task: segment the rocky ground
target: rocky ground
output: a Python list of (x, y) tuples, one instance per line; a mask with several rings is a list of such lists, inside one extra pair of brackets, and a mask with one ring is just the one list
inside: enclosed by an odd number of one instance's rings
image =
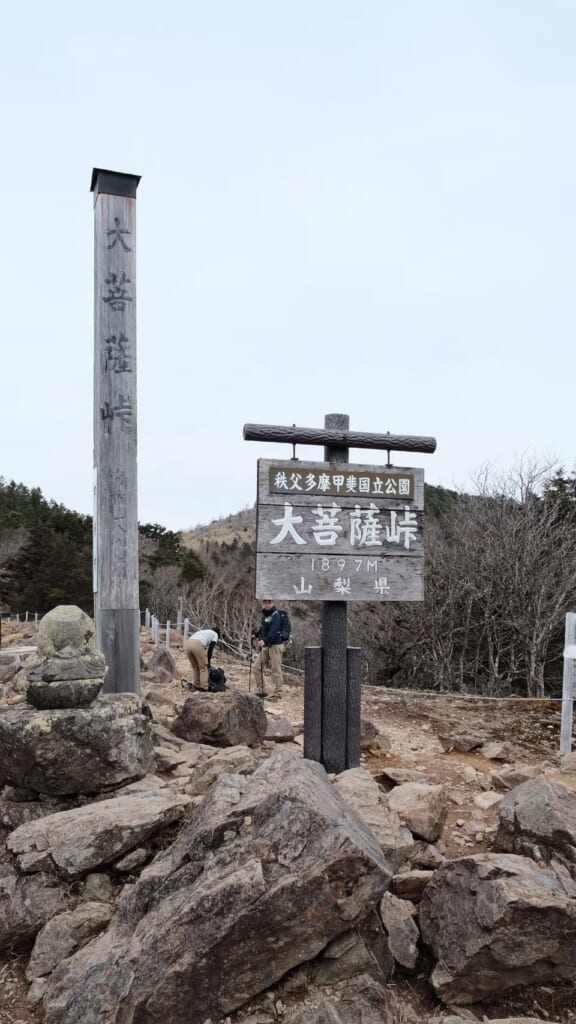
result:
[[(373, 728), (365, 726), (361, 764), (389, 792), (399, 782), (411, 781), (443, 785), (448, 795), (448, 811), (441, 837), (434, 846), (447, 860), (492, 850), (498, 823), (498, 809), (502, 796), (518, 781), (542, 772), (576, 790), (576, 774), (567, 771), (559, 756), (560, 703), (548, 701), (470, 699), (458, 696), (387, 690), (366, 686), (363, 693), (362, 716)], [(569, 982), (518, 989), (485, 1005), (473, 1004), (458, 1012), (473, 1021), (521, 1018), (576, 1024), (576, 988)], [(188, 696), (180, 681), (189, 674), (189, 665), (175, 636), (170, 649), (176, 663), (176, 678), (143, 672), (141, 689), (156, 722), (169, 726)], [(430, 966), (422, 952), (417, 970), (407, 975), (397, 970), (389, 985), (398, 1005), (393, 1024), (413, 1020), (416, 1012), (423, 1021), (442, 1013), (428, 981)], [(26, 1000), (25, 959), (14, 955), (0, 960), (0, 1024), (40, 1024), (42, 1017)], [(230, 1019), (258, 1024), (281, 1023), (296, 1005), (306, 1007), (306, 997), (293, 986), (280, 985), (235, 1013)], [(301, 675), (287, 671), (281, 701), (264, 706), (271, 720), (286, 719), (295, 727), (291, 747), (302, 750), (303, 684)], [(229, 689), (246, 692), (255, 686), (248, 664), (221, 652), (214, 660), (226, 670)], [(34, 634), (4, 623), (3, 648), (26, 647), (34, 642)], [(143, 630), (141, 648), (144, 668), (156, 650)], [(6, 692), (0, 703), (18, 700)]]

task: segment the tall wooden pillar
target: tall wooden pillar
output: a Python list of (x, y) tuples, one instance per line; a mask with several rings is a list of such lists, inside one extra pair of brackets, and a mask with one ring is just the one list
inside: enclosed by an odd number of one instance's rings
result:
[(104, 692), (140, 692), (139, 647), (140, 610), (139, 602), (137, 484), (136, 278), (136, 190), (141, 177), (94, 168), (91, 186), (94, 197), (95, 232), (94, 353), (94, 597), (97, 647), (105, 657), (108, 667)]

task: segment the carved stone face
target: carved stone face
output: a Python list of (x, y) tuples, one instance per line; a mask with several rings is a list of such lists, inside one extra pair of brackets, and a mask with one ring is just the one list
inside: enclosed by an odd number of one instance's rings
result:
[(78, 607), (62, 605), (57, 607), (45, 615), (41, 620), (38, 631), (38, 651), (45, 657), (52, 657), (56, 655), (64, 656), (73, 652), (86, 654), (95, 651), (95, 629), (91, 618)]

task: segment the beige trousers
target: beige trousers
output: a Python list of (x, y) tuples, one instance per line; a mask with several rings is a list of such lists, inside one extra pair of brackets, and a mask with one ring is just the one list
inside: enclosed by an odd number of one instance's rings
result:
[(185, 646), (185, 652), (192, 668), (192, 680), (195, 685), (206, 690), (208, 689), (208, 648), (199, 640), (190, 637)]
[(254, 672), (257, 692), (264, 693), (264, 670), (269, 667), (271, 672), (273, 689), (274, 694), (280, 694), (283, 685), (282, 666), (282, 658), (285, 648), (285, 644), (276, 644), (269, 647), (260, 648), (260, 652), (254, 663)]

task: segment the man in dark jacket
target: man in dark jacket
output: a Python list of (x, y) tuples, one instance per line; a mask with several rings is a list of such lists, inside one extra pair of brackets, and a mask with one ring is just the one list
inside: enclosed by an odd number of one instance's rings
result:
[(283, 681), (282, 670), (282, 660), (285, 644), (280, 635), (281, 617), (273, 601), (265, 598), (262, 602), (262, 613), (260, 627), (254, 635), (255, 641), (260, 650), (254, 665), (254, 670), (257, 692), (262, 696), (268, 696), (264, 688), (264, 669), (269, 667), (271, 672), (273, 690), (269, 700), (276, 700), (280, 698)]

